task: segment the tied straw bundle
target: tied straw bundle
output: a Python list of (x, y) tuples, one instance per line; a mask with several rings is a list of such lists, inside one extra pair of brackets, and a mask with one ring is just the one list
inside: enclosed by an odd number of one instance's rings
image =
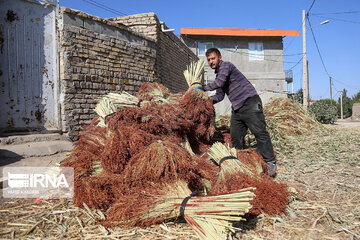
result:
[(99, 122), (97, 126), (101, 127), (105, 127), (106, 125), (105, 123), (106, 117), (116, 112), (119, 108), (124, 107), (131, 107), (140, 106), (140, 102), (138, 98), (124, 91), (119, 94), (115, 93), (109, 93), (100, 99), (97, 105), (96, 104), (95, 112), (98, 114), (99, 118)]
[(189, 87), (190, 87), (196, 84), (201, 84), (201, 76), (203, 72), (203, 69), (205, 64), (203, 60), (201, 59), (196, 62), (192, 62), (191, 64), (187, 66), (187, 70), (184, 71), (184, 75)]
[(214, 195), (196, 196), (190, 190), (184, 180), (179, 180), (171, 184), (164, 184), (159, 188), (155, 186), (144, 191), (139, 192), (135, 190), (132, 196), (127, 196), (118, 200), (107, 212), (108, 218), (102, 223), (105, 225), (117, 225), (121, 227), (138, 226), (146, 226), (172, 219), (182, 216), (201, 239), (211, 239), (216, 240), (225, 238), (229, 230), (234, 231), (231, 222), (245, 220), (241, 217), (246, 214), (251, 207), (250, 202), (254, 196), (254, 188), (248, 188)]
[[(273, 216), (282, 213), (286, 213), (286, 206), (289, 194), (286, 185), (276, 182), (266, 174), (262, 174), (263, 170), (261, 164), (263, 160), (259, 161), (258, 157), (253, 156), (253, 161), (248, 161), (251, 159), (237, 159), (235, 156), (235, 150), (228, 147), (220, 143), (215, 143), (210, 150), (209, 154), (221, 167), (218, 178), (214, 179), (211, 185), (211, 193), (218, 193), (230, 191), (243, 188), (248, 186), (252, 186), (256, 188), (255, 192), (255, 196), (251, 203), (253, 207), (249, 211), (250, 215), (257, 215), (264, 213)], [(242, 151), (237, 152), (237, 156), (241, 155), (246, 156)]]
[(252, 206), (248, 203), (253, 199), (255, 188), (248, 188), (237, 190), (230, 192), (213, 195), (197, 196), (184, 198), (180, 208), (180, 213), (185, 219), (199, 237), (201, 239), (212, 240), (225, 239), (229, 230), (234, 232), (236, 228), (232, 226), (232, 222), (242, 221), (246, 219), (241, 217), (246, 214)]
[(247, 165), (240, 161), (237, 157), (237, 153), (235, 148), (231, 148), (227, 145), (225, 145), (219, 142), (217, 142), (213, 144), (208, 153), (209, 157), (213, 159), (221, 169), (219, 176), (220, 179), (225, 179), (225, 175), (240, 172), (247, 174), (251, 176), (255, 176), (253, 172)]

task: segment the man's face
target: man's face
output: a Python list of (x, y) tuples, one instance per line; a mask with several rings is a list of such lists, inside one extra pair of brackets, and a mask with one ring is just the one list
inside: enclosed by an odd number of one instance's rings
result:
[(217, 67), (219, 64), (221, 60), (221, 56), (219, 56), (214, 52), (210, 53), (207, 57), (207, 60), (210, 67), (213, 69), (217, 68)]

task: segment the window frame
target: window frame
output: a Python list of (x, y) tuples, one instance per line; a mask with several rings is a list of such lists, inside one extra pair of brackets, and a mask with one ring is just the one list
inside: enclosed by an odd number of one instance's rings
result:
[[(206, 55), (206, 51), (210, 48), (213, 48), (214, 46), (213, 42), (198, 42), (197, 51), (197, 55), (200, 56), (204, 56)], [(199, 49), (200, 44), (204, 44), (205, 48), (204, 49), (204, 53), (202, 54), (200, 54), (200, 47)]]
[[(249, 62), (250, 61), (260, 61), (264, 60), (264, 46), (263, 42), (249, 42), (248, 45)], [(254, 44), (254, 49), (252, 50), (250, 46), (252, 45), (250, 44)], [(258, 45), (259, 47), (261, 43), (261, 50), (262, 51), (258, 50)]]

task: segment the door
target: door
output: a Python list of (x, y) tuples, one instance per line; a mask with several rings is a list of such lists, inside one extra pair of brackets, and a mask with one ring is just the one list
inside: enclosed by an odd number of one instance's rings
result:
[(0, 110), (0, 131), (43, 130), (54, 130), (59, 129), (57, 97), (58, 87), (57, 60), (56, 39), (56, 15), (57, 7), (55, 3), (51, 1), (0, 0)]

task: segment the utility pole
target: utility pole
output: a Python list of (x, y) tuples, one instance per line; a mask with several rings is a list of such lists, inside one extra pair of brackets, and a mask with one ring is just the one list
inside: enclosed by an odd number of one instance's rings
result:
[(308, 93), (307, 97), (308, 95), (307, 100), (307, 106), (311, 105), (310, 104), (310, 100), (309, 89), (309, 64), (307, 60), (307, 95)]
[(306, 51), (306, 19), (305, 10), (303, 10), (302, 13), (302, 19), (303, 37), (303, 106), (306, 110), (307, 108), (308, 104), (307, 81), (307, 70)]
[(332, 77), (329, 77), (330, 81), (330, 98), (332, 101)]
[(340, 100), (341, 114), (341, 119), (343, 119), (343, 109), (342, 96), (343, 93), (344, 92), (340, 91)]

